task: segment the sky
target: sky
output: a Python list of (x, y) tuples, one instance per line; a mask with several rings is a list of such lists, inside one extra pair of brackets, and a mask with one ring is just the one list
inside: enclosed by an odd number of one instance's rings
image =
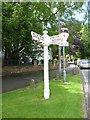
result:
[[(86, 12), (79, 12), (81, 13), (74, 11), (75, 15), (72, 16), (75, 17), (77, 20), (82, 21), (83, 21), (85, 13)], [(82, 7), (85, 11), (86, 8), (86, 2)], [(57, 8), (54, 8), (53, 11), (54, 14), (57, 10)]]
[(74, 16), (77, 20), (82, 21), (83, 21), (84, 17), (84, 14), (86, 13), (81, 13), (75, 12), (75, 16)]
[[(75, 16), (74, 16), (77, 20), (82, 21), (83, 21), (85, 13), (85, 12), (80, 13), (76, 12), (75, 11)], [(86, 3), (81, 7), (85, 10), (87, 9), (86, 4)]]

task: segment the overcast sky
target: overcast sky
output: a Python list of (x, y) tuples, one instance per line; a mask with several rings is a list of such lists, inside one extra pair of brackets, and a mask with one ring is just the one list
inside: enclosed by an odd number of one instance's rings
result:
[(78, 20), (81, 21), (83, 21), (85, 13), (81, 13), (75, 12), (76, 13), (74, 17)]
[[(83, 21), (85, 13), (85, 11), (84, 12), (81, 13), (75, 12), (75, 18), (79, 20), (79, 21)], [(87, 7), (87, 2), (85, 2), (85, 4), (81, 7), (85, 10), (88, 8)]]

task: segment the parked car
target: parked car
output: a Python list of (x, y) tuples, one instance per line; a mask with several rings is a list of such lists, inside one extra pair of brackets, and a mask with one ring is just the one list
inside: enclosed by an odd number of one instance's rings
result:
[(77, 66), (79, 67), (81, 60), (79, 58), (77, 61)]
[(80, 60), (79, 68), (90, 68), (90, 60), (86, 59), (81, 59), (83, 60)]
[(32, 58), (28, 56), (25, 56), (21, 58), (19, 62), (21, 64), (30, 64), (32, 62)]
[(68, 61), (69, 66), (70, 64), (74, 64), (74, 61)]

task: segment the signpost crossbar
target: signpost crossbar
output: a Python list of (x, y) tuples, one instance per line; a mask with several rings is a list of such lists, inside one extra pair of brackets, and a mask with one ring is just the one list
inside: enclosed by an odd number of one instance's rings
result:
[(31, 34), (33, 39), (39, 42), (44, 42), (44, 37), (32, 31)]
[[(61, 36), (62, 35), (56, 35), (54, 36), (50, 36), (50, 40), (51, 40), (50, 44), (62, 46), (68, 46), (70, 44), (68, 42), (64, 41), (63, 40)], [(44, 37), (43, 36), (36, 33), (32, 31), (31, 34), (33, 39), (39, 42), (40, 42), (44, 43)]]

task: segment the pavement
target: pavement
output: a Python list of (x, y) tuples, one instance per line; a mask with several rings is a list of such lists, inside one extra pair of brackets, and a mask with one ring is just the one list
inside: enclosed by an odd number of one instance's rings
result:
[[(42, 69), (42, 71), (30, 72), (26, 73), (14, 74), (10, 75), (6, 76), (8, 75), (3, 75), (2, 78), (2, 93), (3, 93), (17, 89), (24, 87), (29, 85), (31, 80), (34, 79), (35, 81), (36, 82), (37, 82), (44, 79), (43, 76), (44, 76), (43, 71)], [(90, 120), (90, 101), (89, 103), (90, 99), (90, 94), (88, 92), (89, 90), (87, 81), (83, 73), (81, 72), (80, 71), (82, 80), (83, 95), (84, 97), (82, 98), (84, 98), (83, 102), (83, 106), (84, 112), (85, 113), (84, 116), (85, 119)], [(74, 73), (74, 74), (79, 72), (79, 68), (77, 66), (73, 65), (69, 65), (66, 69), (66, 72), (70, 72)], [(58, 70), (50, 70), (49, 73), (50, 78), (54, 78), (52, 77), (58, 78), (58, 72), (59, 74)]]
[(83, 106), (85, 115), (84, 113), (84, 117), (87, 118), (89, 119), (87, 120), (90, 120), (90, 93), (89, 89), (90, 91), (90, 86), (88, 78), (86, 77), (85, 76), (83, 71), (81, 71), (82, 84), (83, 90), (84, 99), (83, 104), (84, 102)]
[[(30, 81), (33, 79), (35, 82), (35, 83), (40, 81), (43, 80), (44, 80), (44, 74), (43, 70), (39, 71), (36, 71), (24, 73), (15, 74), (7, 75), (3, 75), (2, 78), (2, 93), (10, 91), (17, 89), (22, 88), (26, 86), (30, 85)], [(50, 70), (49, 74), (50, 78), (54, 77), (58, 74), (55, 74), (59, 71), (57, 70)]]
[[(9, 75), (3, 75), (2, 78), (2, 93), (10, 91), (17, 89), (22, 88), (26, 86), (30, 85), (30, 82), (32, 79), (36, 82), (40, 82), (38, 81), (44, 80), (44, 71), (42, 70), (40, 71), (36, 71), (24, 73), (13, 74)], [(56, 70), (50, 70), (49, 73), (50, 79), (53, 78), (54, 78), (58, 79), (59, 75), (58, 69), (54, 69)], [(70, 68), (70, 66), (66, 68), (66, 72), (69, 72), (73, 70), (75, 66), (71, 66)]]

